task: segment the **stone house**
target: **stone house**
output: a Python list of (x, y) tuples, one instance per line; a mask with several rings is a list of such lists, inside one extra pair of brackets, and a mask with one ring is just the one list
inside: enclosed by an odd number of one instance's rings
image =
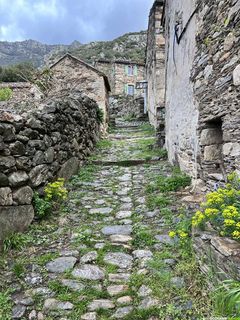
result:
[(165, 70), (165, 41), (163, 33), (163, 29), (161, 23), (163, 8), (163, 0), (155, 0), (150, 12), (149, 19), (147, 42), (146, 57), (146, 80), (148, 84), (147, 97), (147, 107), (149, 119), (150, 123), (154, 126), (157, 131), (159, 142), (161, 147), (163, 147), (165, 140)]
[(111, 84), (111, 95), (121, 95), (138, 96), (142, 94), (141, 90), (136, 89), (136, 82), (143, 81), (145, 77), (145, 65), (143, 64), (131, 61), (117, 60), (113, 61), (101, 59), (95, 62), (95, 67), (105, 73), (108, 77)]
[(60, 91), (69, 89), (73, 90), (80, 90), (86, 95), (90, 98), (96, 101), (99, 107), (104, 113), (104, 123), (106, 124), (108, 121), (108, 113), (109, 93), (111, 90), (110, 84), (106, 75), (92, 66), (77, 58), (68, 53), (63, 56), (56, 62), (50, 66), (51, 75), (52, 87), (50, 91), (50, 95)]
[(117, 117), (128, 116), (132, 116), (136, 118), (140, 118), (144, 117), (145, 107), (145, 89), (138, 89), (136, 85), (137, 82), (143, 82), (145, 77), (145, 69), (144, 64), (139, 63), (131, 61), (123, 61), (119, 60), (111, 61), (102, 59), (95, 62), (95, 67), (105, 73), (108, 77), (112, 88), (110, 98), (110, 115), (112, 122)]
[(164, 30), (166, 47), (165, 68), (165, 105), (166, 145), (171, 163), (179, 165), (181, 169), (189, 174), (197, 181), (203, 181), (211, 188), (222, 182), (226, 181), (226, 175), (234, 170), (240, 172), (240, 112), (239, 103), (240, 81), (240, 58), (239, 54), (240, 32), (240, 1), (227, 0), (223, 1), (213, 0), (210, 5), (208, 0), (166, 0), (165, 2), (157, 1), (163, 13), (161, 19)]

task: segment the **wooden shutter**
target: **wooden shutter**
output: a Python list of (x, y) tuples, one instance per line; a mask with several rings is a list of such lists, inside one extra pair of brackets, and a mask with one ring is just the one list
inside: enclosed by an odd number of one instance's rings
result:
[(134, 75), (137, 76), (138, 74), (138, 68), (136, 64), (134, 67)]

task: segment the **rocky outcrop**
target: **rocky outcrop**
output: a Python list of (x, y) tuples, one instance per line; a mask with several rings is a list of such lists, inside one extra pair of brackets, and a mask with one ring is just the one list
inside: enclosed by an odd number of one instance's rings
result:
[(99, 126), (97, 114), (98, 106), (94, 101), (83, 95), (80, 92), (76, 91), (71, 93), (63, 93), (59, 96), (43, 102), (37, 110), (20, 115), (16, 115), (7, 113), (2, 113), (0, 117), (0, 243), (9, 232), (16, 231), (23, 231), (32, 221), (34, 214), (32, 203), (32, 199), (34, 190), (42, 189), (48, 182), (58, 176), (67, 179), (77, 172), (80, 164), (91, 152), (99, 136)]

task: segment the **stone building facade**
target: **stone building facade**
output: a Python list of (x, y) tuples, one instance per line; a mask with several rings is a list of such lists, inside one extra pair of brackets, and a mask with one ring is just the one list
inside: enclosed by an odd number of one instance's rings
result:
[(137, 97), (142, 95), (142, 91), (137, 89), (136, 88), (136, 82), (143, 81), (145, 78), (145, 65), (136, 62), (115, 60), (116, 61), (103, 60), (99, 60), (95, 62), (95, 67), (103, 72), (108, 76), (111, 86), (111, 95), (128, 95)]
[(145, 68), (144, 64), (139, 63), (131, 61), (122, 61), (118, 60), (112, 61), (102, 59), (95, 62), (95, 67), (103, 72), (107, 75), (111, 85), (110, 106), (110, 114), (112, 118), (132, 115), (137, 118), (140, 118), (144, 116), (144, 111), (145, 89), (136, 89), (136, 83), (144, 81), (145, 77)]
[(240, 110), (239, 106), (240, 76), (240, 0), (228, 0), (222, 1), (214, 0), (210, 3), (206, 0), (166, 0), (163, 19), (165, 28), (166, 48), (166, 144), (171, 162), (178, 165), (195, 179), (200, 179), (207, 183), (210, 188), (219, 183), (226, 180), (226, 175), (234, 170), (240, 172)]
[(0, 112), (0, 249), (3, 239), (13, 232), (22, 231), (28, 227), (34, 216), (34, 209), (32, 203), (33, 195), (34, 191), (41, 191), (48, 182), (53, 180), (57, 177), (62, 177), (66, 179), (77, 173), (79, 167), (83, 161), (91, 152), (100, 135), (100, 125), (98, 115), (98, 105), (94, 101), (83, 95), (78, 91), (69, 91), (59, 93), (59, 95), (39, 103), (38, 108), (27, 113), (20, 114), (5, 112)]
[(150, 123), (157, 129), (161, 144), (163, 147), (165, 140), (165, 41), (163, 31), (162, 23), (161, 23), (163, 8), (163, 0), (156, 0), (154, 3), (149, 16), (148, 35), (147, 39), (146, 62), (146, 79), (148, 83), (147, 98), (147, 107), (149, 119)]
[(111, 90), (110, 84), (106, 75), (102, 72), (81, 60), (69, 54), (65, 54), (65, 55), (52, 65), (50, 66), (51, 74), (51, 78), (52, 86), (49, 95), (54, 94), (64, 89), (74, 90), (72, 89), (80, 90), (90, 98), (96, 101), (99, 107), (104, 113), (104, 123), (108, 123), (109, 101), (109, 93)]

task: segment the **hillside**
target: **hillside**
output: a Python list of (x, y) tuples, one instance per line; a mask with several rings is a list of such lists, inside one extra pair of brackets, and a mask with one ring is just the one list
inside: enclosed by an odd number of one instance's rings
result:
[(43, 65), (44, 60), (48, 55), (54, 51), (64, 50), (66, 46), (62, 45), (49, 45), (43, 44), (37, 41), (31, 40), (24, 41), (12, 42), (0, 41), (0, 65), (5, 66), (19, 63), (29, 61), (33, 62), (36, 67)]
[(140, 62), (144, 61), (146, 42), (146, 32), (142, 31), (137, 33), (129, 33), (122, 36), (111, 41), (92, 42), (84, 45), (77, 41), (75, 41), (69, 45), (48, 45), (32, 40), (28, 40), (20, 42), (0, 42), (0, 66), (4, 66), (18, 63), (26, 61), (31, 61), (38, 67), (47, 64), (51, 64), (63, 54), (68, 52), (90, 63), (98, 58), (115, 59), (124, 59), (135, 60)]
[[(115, 59), (132, 60), (140, 62), (144, 62), (147, 37), (146, 32), (142, 31), (137, 33), (129, 33), (122, 36), (111, 41), (92, 42), (78, 47), (79, 48), (72, 48), (68, 51), (72, 54), (90, 63), (97, 59), (101, 58), (110, 59)], [(50, 65), (54, 61), (62, 54), (64, 50), (57, 53), (53, 53), (48, 61)]]

